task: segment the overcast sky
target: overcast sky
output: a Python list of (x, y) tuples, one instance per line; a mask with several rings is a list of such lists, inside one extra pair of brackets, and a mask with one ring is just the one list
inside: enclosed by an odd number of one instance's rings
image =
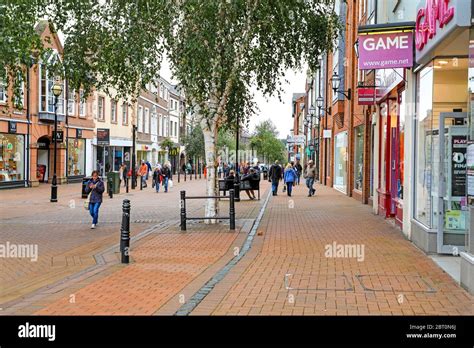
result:
[[(268, 100), (254, 89), (255, 96), (255, 100), (260, 110), (258, 114), (253, 117), (250, 122), (250, 131), (253, 131), (256, 125), (262, 121), (268, 119), (272, 120), (279, 132), (279, 138), (285, 138), (293, 127), (292, 110), (292, 105), (291, 105), (293, 93), (300, 93), (304, 92), (305, 82), (306, 75), (304, 71), (296, 71), (288, 70), (285, 77), (282, 81), (288, 80), (288, 83), (283, 82), (282, 86), (283, 90), (281, 103), (276, 96), (268, 99)], [(172, 75), (169, 64), (165, 58), (162, 65), (161, 76), (174, 84), (178, 82), (172, 78)]]

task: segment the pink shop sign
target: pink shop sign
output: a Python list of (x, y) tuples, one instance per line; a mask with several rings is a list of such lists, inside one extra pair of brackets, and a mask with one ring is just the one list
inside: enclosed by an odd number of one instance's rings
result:
[(413, 32), (399, 32), (401, 33), (379, 34), (359, 35), (359, 69), (362, 70), (384, 69), (401, 68), (409, 68), (413, 67), (414, 50), (413, 41)]

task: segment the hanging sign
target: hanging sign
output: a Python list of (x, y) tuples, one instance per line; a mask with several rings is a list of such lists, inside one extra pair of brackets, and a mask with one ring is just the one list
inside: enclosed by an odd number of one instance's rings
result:
[(98, 128), (97, 131), (97, 145), (101, 146), (108, 145), (109, 145), (110, 141), (110, 134), (109, 129)]
[(358, 36), (359, 44), (359, 70), (389, 69), (396, 68), (409, 68), (413, 67), (413, 31), (406, 32), (370, 34)]

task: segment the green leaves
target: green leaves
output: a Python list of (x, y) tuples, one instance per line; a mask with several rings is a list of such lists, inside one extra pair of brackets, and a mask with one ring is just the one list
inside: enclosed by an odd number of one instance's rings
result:
[(276, 159), (281, 161), (285, 158), (284, 154), (285, 148), (282, 142), (278, 138), (278, 133), (275, 126), (271, 120), (265, 120), (258, 124), (252, 137), (251, 136), (250, 144), (251, 148), (256, 149), (260, 161), (264, 161), (268, 163), (274, 162)]

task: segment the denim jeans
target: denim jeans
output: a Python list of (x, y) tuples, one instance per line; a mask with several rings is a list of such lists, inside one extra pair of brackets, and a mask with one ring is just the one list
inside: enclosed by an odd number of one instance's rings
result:
[(160, 184), (161, 183), (157, 182), (155, 184), (156, 192), (159, 192)]
[(307, 186), (309, 190), (309, 194), (312, 195), (314, 190), (313, 186), (314, 184), (314, 178), (312, 178), (308, 177), (307, 179), (306, 177), (306, 186)]
[(272, 192), (275, 194), (277, 194), (278, 190), (279, 181), (277, 180), (272, 180)]
[(101, 205), (101, 202), (97, 202), (99, 203), (90, 203), (89, 206), (89, 210), (90, 214), (93, 219), (93, 224), (97, 224), (98, 223), (99, 209)]
[(291, 196), (293, 184), (295, 183), (292, 182), (288, 182), (286, 183), (287, 187), (287, 192), (288, 196)]
[(162, 180), (164, 180), (163, 184), (164, 186), (165, 192), (168, 192), (168, 177), (166, 177)]

